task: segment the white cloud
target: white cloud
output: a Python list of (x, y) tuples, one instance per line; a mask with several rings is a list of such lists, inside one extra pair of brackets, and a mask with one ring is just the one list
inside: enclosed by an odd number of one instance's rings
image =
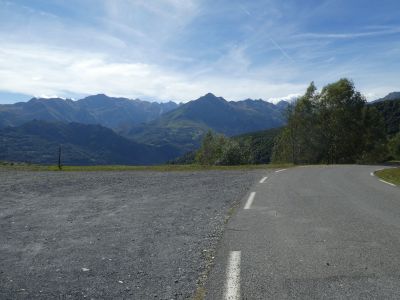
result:
[(141, 97), (170, 100), (186, 101), (191, 100), (208, 92), (212, 92), (232, 100), (238, 100), (250, 97), (255, 98), (268, 98), (272, 95), (286, 95), (294, 91), (302, 91), (305, 86), (293, 84), (272, 84), (262, 80), (243, 78), (228, 78), (224, 76), (214, 76), (206, 75), (198, 77), (190, 74), (173, 72), (152, 64), (114, 61), (105, 54), (50, 47), (42, 45), (20, 44), (3, 44), (0, 49), (0, 62), (2, 66), (0, 73), (0, 90), (31, 95), (57, 95), (68, 98), (72, 94), (87, 94), (104, 93), (115, 96), (119, 96), (132, 98)]
[[(361, 43), (353, 48), (333, 42), (337, 40), (398, 33), (400, 29), (393, 26), (378, 26), (364, 27), (364, 31), (352, 33), (302, 33), (302, 19), (310, 19), (307, 14), (299, 11), (299, 18), (291, 18), (291, 22), (282, 22), (283, 14), (277, 1), (239, 4), (225, 2), (216, 3), (194, 0), (99, 0), (94, 7), (92, 0), (76, 0), (68, 2), (59, 2), (55, 5), (74, 13), (70, 15), (61, 9), (52, 11), (49, 15), (44, 16), (40, 5), (30, 5), (33, 9), (10, 2), (7, 6), (0, 0), (0, 41), (0, 91), (37, 95), (56, 95), (67, 97), (98, 93), (135, 98), (187, 101), (210, 92), (234, 101), (247, 98), (261, 98), (276, 101), (304, 93), (307, 84), (314, 79), (319, 87), (345, 76), (354, 79), (357, 87), (369, 97), (382, 96), (391, 90), (396, 90), (398, 70), (394, 63), (386, 63), (399, 55), (399, 45), (394, 42), (376, 44), (374, 49), (360, 45), (368, 39), (354, 41)], [(87, 9), (91, 9), (90, 13), (84, 13)], [(247, 12), (252, 14), (251, 18), (247, 16)]]

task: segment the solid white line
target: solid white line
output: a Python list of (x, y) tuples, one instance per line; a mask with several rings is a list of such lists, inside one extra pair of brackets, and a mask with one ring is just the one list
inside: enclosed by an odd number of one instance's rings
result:
[(226, 275), (226, 280), (225, 291), (224, 300), (236, 300), (240, 299), (240, 273), (241, 255), (241, 251), (231, 251), (229, 257)]
[(380, 181), (394, 187), (396, 187), (396, 185), (380, 179), (378, 180)]
[(275, 173), (278, 173), (286, 170), (288, 169), (279, 169), (281, 170), (276, 170)]
[(256, 193), (255, 192), (251, 192), (247, 201), (244, 207), (244, 209), (250, 209), (250, 208), (252, 204)]
[(269, 177), (265, 177), (261, 179), (259, 183), (264, 183), (268, 178)]

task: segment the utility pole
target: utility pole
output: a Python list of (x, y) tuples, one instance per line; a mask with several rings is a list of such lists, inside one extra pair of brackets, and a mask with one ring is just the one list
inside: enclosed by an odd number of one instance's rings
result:
[(59, 170), (62, 170), (61, 160), (61, 156), (62, 150), (61, 145), (59, 145), (58, 161), (58, 166)]

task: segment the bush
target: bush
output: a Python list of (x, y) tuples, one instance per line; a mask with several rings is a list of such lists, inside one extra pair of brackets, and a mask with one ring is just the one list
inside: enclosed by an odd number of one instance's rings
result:
[(205, 136), (203, 140), (201, 148), (197, 151), (195, 159), (196, 163), (203, 165), (236, 165), (245, 164), (249, 162), (249, 153), (248, 148), (246, 144), (237, 142), (222, 135), (213, 134), (210, 130)]

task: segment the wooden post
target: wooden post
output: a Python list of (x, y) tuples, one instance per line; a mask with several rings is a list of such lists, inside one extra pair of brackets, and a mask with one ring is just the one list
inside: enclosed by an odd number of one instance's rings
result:
[(62, 148), (61, 150), (61, 145), (59, 145), (59, 149), (58, 162), (58, 166), (59, 170), (62, 170), (61, 159), (61, 154)]

